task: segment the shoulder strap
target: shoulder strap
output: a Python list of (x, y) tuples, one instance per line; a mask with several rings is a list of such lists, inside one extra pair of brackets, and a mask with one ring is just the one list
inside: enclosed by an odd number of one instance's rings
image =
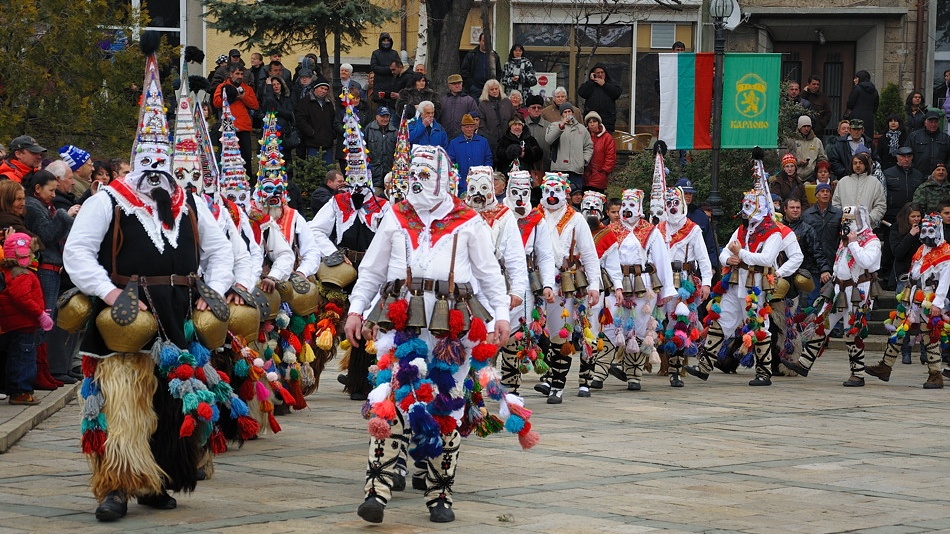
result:
[(458, 233), (456, 232), (453, 236), (452, 253), (450, 265), (449, 275), (448, 282), (448, 292), (451, 296), (455, 291), (455, 280), (454, 282), (455, 275), (454, 270), (456, 258), (456, 254), (458, 238)]
[(112, 271), (113, 279), (117, 272), (117, 255), (123, 244), (123, 237), (119, 222), (121, 212), (118, 204), (114, 204), (113, 227), (112, 252)]
[(196, 206), (194, 202), (194, 197), (189, 193), (186, 202), (189, 207), (189, 217), (192, 227), (194, 242), (194, 248), (195, 258), (199, 258), (199, 237), (198, 224), (196, 212)]

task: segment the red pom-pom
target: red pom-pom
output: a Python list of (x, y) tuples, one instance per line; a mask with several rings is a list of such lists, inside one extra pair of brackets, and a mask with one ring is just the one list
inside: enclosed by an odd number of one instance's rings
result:
[(519, 434), (519, 442), (523, 449), (527, 450), (537, 445), (540, 441), (540, 436), (537, 432), (531, 431), (523, 434)]
[(175, 375), (178, 379), (183, 380), (187, 380), (193, 377), (194, 372), (194, 368), (187, 364), (180, 364), (175, 370)]
[(95, 454), (100, 456), (104, 455), (104, 446), (106, 438), (106, 435), (104, 431), (100, 429), (94, 429), (92, 430), (87, 430), (82, 436), (81, 440), (82, 452), (85, 454), (90, 455)]
[(272, 413), (268, 413), (268, 420), (269, 426), (272, 432), (276, 434), (280, 432), (281, 428), (276, 418)]
[(249, 379), (246, 379), (237, 390), (237, 393), (240, 398), (246, 401), (252, 400), (255, 395), (255, 382)]
[(342, 315), (342, 309), (336, 304), (331, 302), (325, 305), (324, 311), (328, 313), (334, 313), (339, 316)]
[(196, 410), (199, 417), (201, 419), (204, 421), (210, 421), (213, 415), (213, 413), (210, 405), (205, 402), (200, 402)]
[(695, 341), (697, 341), (700, 337), (700, 332), (698, 329), (692, 328), (689, 335), (690, 340)]
[(284, 387), (279, 387), (278, 391), (281, 398), (283, 402), (289, 406), (294, 406), (296, 402), (291, 392)]
[(461, 334), (464, 327), (464, 317), (461, 311), (456, 309), (450, 309), (448, 318), (449, 334), (451, 339), (457, 339)]
[(93, 377), (99, 360), (90, 356), (82, 356), (82, 373), (84, 377)]
[(194, 370), (195, 378), (204, 383), (207, 383), (206, 376), (203, 368), (199, 367)]
[(441, 434), (444, 435), (451, 434), (457, 427), (458, 423), (455, 418), (449, 415), (435, 415), (433, 417), (439, 425)]
[(415, 393), (415, 397), (420, 401), (425, 402), (429, 402), (434, 399), (434, 393), (432, 384), (427, 382), (421, 384), (416, 388)]
[(230, 384), (230, 377), (225, 373), (222, 371), (218, 370), (216, 371), (218, 375), (220, 380), (226, 383)]
[(221, 454), (227, 451), (227, 443), (225, 438), (223, 434), (219, 429), (215, 429), (210, 437), (210, 448), (213, 454)]
[(755, 332), (755, 336), (757, 341), (764, 341), (767, 337), (768, 335), (766, 331), (763, 330), (759, 330)]
[(295, 353), (299, 353), (301, 348), (301, 344), (299, 340), (293, 333), (288, 330), (283, 330), (280, 335), (293, 349)]
[(195, 419), (190, 415), (185, 415), (183, 422), (180, 427), (180, 437), (184, 438), (189, 437), (193, 434), (195, 429), (196, 423)]
[(380, 370), (386, 369), (390, 367), (393, 357), (392, 353), (387, 352), (387, 353), (378, 356), (377, 365)]
[(498, 346), (488, 343), (481, 343), (472, 349), (472, 356), (476, 361), (485, 362), (494, 356), (498, 351)]
[(368, 425), (368, 433), (375, 439), (380, 440), (389, 438), (391, 435), (391, 426), (388, 420), (378, 417), (374, 417), (369, 420)]
[(472, 318), (467, 338), (473, 342), (479, 342), (484, 341), (487, 337), (487, 328), (484, 322), (481, 318), (476, 317)]
[(404, 412), (408, 412), (412, 404), (416, 402), (416, 398), (413, 394), (409, 394), (398, 402), (399, 408)]
[(242, 440), (248, 440), (257, 435), (260, 430), (260, 423), (255, 419), (248, 416), (239, 416), (237, 421), (238, 431)]
[(376, 416), (385, 420), (390, 421), (396, 418), (395, 405), (391, 400), (387, 399), (373, 405), (373, 412)]
[(856, 337), (854, 341), (855, 346), (859, 349), (863, 350), (865, 347), (864, 339), (859, 337)]
[(396, 330), (404, 330), (408, 319), (408, 313), (409, 305), (407, 300), (403, 299), (399, 299), (391, 303), (387, 308), (388, 315)]

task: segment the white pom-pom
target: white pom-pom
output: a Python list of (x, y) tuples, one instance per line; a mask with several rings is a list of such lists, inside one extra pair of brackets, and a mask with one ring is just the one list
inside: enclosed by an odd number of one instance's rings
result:
[(679, 317), (680, 316), (689, 316), (689, 309), (687, 305), (683, 302), (679, 302), (676, 306), (675, 311), (675, 315)]
[(388, 398), (391, 392), (391, 383), (387, 382), (388, 383), (381, 384), (375, 388), (369, 393), (367, 397), (369, 402), (373, 404), (380, 402)]
[(503, 399), (499, 403), (499, 407), (498, 416), (502, 421), (506, 421), (509, 417), (511, 413), (508, 407), (508, 403)]
[(428, 376), (428, 368), (425, 359), (421, 358), (416, 358), (412, 360), (411, 359), (410, 364), (416, 366), (418, 370), (419, 376), (421, 378)]
[(282, 360), (284, 363), (291, 364), (296, 363), (297, 359), (296, 355), (290, 348), (283, 353)]
[(258, 357), (253, 360), (253, 365), (258, 368), (263, 368), (264, 366), (264, 361), (262, 358)]
[(274, 382), (279, 380), (279, 376), (277, 372), (271, 371), (266, 374), (267, 380), (270, 382)]

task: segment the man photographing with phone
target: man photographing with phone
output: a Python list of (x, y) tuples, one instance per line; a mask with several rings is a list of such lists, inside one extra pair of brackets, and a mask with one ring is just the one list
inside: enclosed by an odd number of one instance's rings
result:
[(251, 133), (252, 125), (250, 110), (256, 110), (260, 107), (257, 97), (252, 87), (244, 82), (244, 66), (239, 63), (231, 63), (228, 68), (228, 78), (217, 87), (214, 93), (213, 104), (216, 109), (221, 109), (225, 96), (230, 105), (230, 110), (234, 118), (234, 125), (237, 132), (241, 155), (244, 159), (247, 175), (253, 177), (251, 164), (252, 160), (252, 142)]
[(622, 88), (611, 80), (604, 64), (598, 62), (590, 70), (588, 78), (578, 89), (578, 95), (584, 99), (583, 113), (585, 117), (590, 111), (595, 111), (601, 116), (603, 125), (611, 133), (615, 130), (616, 116), (616, 100), (622, 95)]

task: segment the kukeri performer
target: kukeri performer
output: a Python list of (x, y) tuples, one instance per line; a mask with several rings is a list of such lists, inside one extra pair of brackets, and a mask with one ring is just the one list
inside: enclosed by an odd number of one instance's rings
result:
[(546, 325), (546, 303), (554, 303), (555, 270), (553, 239), (542, 209), (531, 205), (531, 176), (529, 171), (513, 170), (509, 175), (504, 204), (516, 218), (517, 227), (526, 256), (530, 291), (523, 305), (512, 311), (511, 320), (514, 324), (511, 342), (501, 350), (502, 383), (513, 393), (517, 394), (524, 373), (533, 367), (538, 374), (544, 374), (548, 368), (545, 357), (550, 348), (550, 338)]
[[(88, 198), (66, 242), (65, 267), (79, 290), (100, 300), (93, 302), (92, 313), (101, 312), (83, 340), (83, 451), (92, 459), (92, 490), (99, 503), (95, 514), (100, 521), (116, 521), (127, 513), (127, 500), (135, 495), (140, 505), (169, 510), (178, 504), (168, 491), (192, 491), (196, 484), (196, 462), (201, 445), (211, 436), (216, 416), (215, 403), (228, 404), (232, 417), (247, 418), (247, 406), (234, 395), (224, 378), (209, 365), (209, 331), (198, 327), (199, 323), (225, 324), (229, 315), (223, 295), (233, 284), (231, 247), (204, 203), (177, 185), (171, 175), (171, 153), (155, 54), (158, 35), (144, 34), (141, 45), (147, 56), (145, 86), (131, 174), (101, 188), (105, 193)], [(192, 339), (195, 331), (203, 337), (203, 343)], [(256, 428), (256, 422), (248, 418), (245, 423)], [(194, 274), (202, 269), (204, 281)]]
[[(356, 512), (367, 522), (380, 523), (394, 487), (404, 484), (404, 474), (396, 470), (401, 446), (405, 441), (404, 426), (411, 428), (409, 455), (418, 463), (425, 464), (425, 494), (431, 522), (452, 522), (454, 518), (452, 494), (462, 436), (475, 429), (481, 436), (503, 427), (518, 434), (525, 448), (537, 442), (521, 399), (505, 392), (489, 362), (497, 351), (496, 343), (506, 344), (509, 332), (509, 298), (505, 293), (504, 279), (494, 255), (489, 230), (483, 218), (450, 193), (450, 160), (442, 147), (418, 146), (413, 148), (408, 197), (385, 214), (362, 263), (350, 300), (351, 304), (345, 327), (348, 340), (355, 346), (364, 335), (376, 348), (379, 362), (374, 368), (376, 384), (368, 399), (370, 440), (364, 501)], [(483, 415), (485, 394), (500, 401), (503, 420)], [(489, 334), (484, 320), (493, 318), (493, 333)]]
[(807, 376), (811, 368), (827, 347), (828, 335), (824, 329), (825, 317), (833, 326), (840, 320), (845, 319), (845, 334), (851, 375), (842, 385), (846, 387), (863, 387), (865, 382), (864, 339), (868, 334), (867, 318), (872, 298), (870, 292), (876, 273), (880, 266), (881, 244), (871, 227), (869, 211), (863, 206), (843, 206), (841, 241), (834, 262), (833, 280), (824, 287), (814, 309), (806, 309), (809, 314), (804, 323), (808, 325), (802, 335), (803, 349), (801, 356), (796, 360), (783, 360), (786, 366), (803, 376)]

